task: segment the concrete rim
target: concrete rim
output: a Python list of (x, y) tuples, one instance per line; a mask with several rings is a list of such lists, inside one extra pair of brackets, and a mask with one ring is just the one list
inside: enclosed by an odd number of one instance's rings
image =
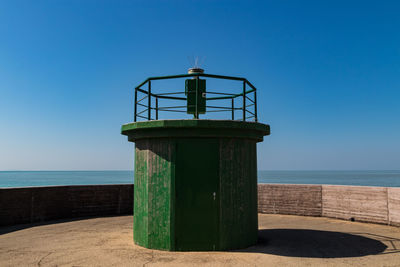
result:
[(190, 119), (188, 120), (156, 120), (136, 122), (122, 125), (121, 130), (121, 134), (128, 136), (128, 140), (134, 142), (135, 140), (149, 138), (178, 137), (222, 137), (241, 138), (254, 139), (258, 142), (263, 141), (263, 136), (270, 135), (270, 127), (269, 125), (256, 122), (236, 121), (228, 120), (200, 120)]

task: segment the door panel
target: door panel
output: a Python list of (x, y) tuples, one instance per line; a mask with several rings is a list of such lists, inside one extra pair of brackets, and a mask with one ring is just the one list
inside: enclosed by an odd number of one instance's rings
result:
[(218, 203), (219, 196), (218, 192), (219, 174), (219, 151), (218, 140), (212, 139), (182, 139), (177, 142), (176, 159), (176, 174), (175, 187), (176, 207), (175, 214), (176, 234), (175, 245), (177, 250), (213, 250), (218, 249), (217, 241), (218, 233)]

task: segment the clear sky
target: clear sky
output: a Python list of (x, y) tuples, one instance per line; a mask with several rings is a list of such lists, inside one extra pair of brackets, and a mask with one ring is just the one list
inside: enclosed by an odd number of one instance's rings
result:
[(203, 66), (207, 73), (247, 77), (258, 89), (259, 121), (271, 124), (271, 135), (258, 145), (258, 169), (263, 170), (302, 170), (400, 169), (400, 1), (161, 1), (71, 1), (12, 1), (0, 1), (0, 170), (126, 170), (134, 168), (134, 145), (120, 134), (120, 125), (133, 120), (133, 87), (149, 76), (186, 73), (189, 66), (188, 56), (206, 57)]

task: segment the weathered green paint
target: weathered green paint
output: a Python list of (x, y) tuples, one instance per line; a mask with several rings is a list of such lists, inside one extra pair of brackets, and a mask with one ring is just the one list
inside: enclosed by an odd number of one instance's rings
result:
[(264, 135), (269, 134), (269, 125), (247, 122), (190, 120), (174, 120), (172, 121), (152, 121), (129, 124), (122, 127), (122, 133), (128, 135), (128, 139), (136, 142), (135, 171), (134, 239), (137, 244), (149, 248), (169, 250), (221, 250), (241, 248), (254, 244), (257, 239), (257, 186), (256, 143), (262, 140)]
[(257, 173), (256, 142), (252, 140), (233, 138), (224, 138), (220, 140), (220, 182), (221, 194), (220, 203), (221, 207), (220, 238), (219, 249), (224, 250), (245, 247), (255, 243), (257, 239), (258, 220), (257, 213)]
[(148, 144), (148, 140), (144, 140), (136, 143), (135, 156), (135, 176), (134, 199), (134, 239), (136, 244), (146, 247), (148, 247), (148, 235), (149, 231), (148, 226), (148, 185), (147, 156), (148, 152), (147, 148)]
[(165, 249), (171, 249), (171, 243), (170, 225), (171, 217), (171, 168), (173, 149), (169, 140), (155, 140), (141, 140), (136, 143), (135, 172), (135, 183), (134, 224), (134, 230), (135, 242), (140, 245), (150, 248)]
[(171, 161), (172, 151), (171, 142), (168, 140), (149, 140), (148, 160), (149, 182), (149, 193), (148, 197), (149, 209), (149, 229), (149, 247), (152, 248), (169, 249), (171, 241), (170, 228), (170, 207), (171, 185)]

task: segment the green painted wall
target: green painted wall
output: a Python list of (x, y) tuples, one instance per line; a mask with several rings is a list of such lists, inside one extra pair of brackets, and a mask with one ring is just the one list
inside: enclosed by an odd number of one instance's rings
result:
[(136, 244), (146, 247), (148, 247), (148, 233), (149, 235), (148, 226), (148, 185), (147, 156), (148, 152), (147, 148), (148, 144), (148, 140), (143, 140), (136, 143), (135, 156), (135, 172), (134, 201), (134, 240)]
[(224, 250), (245, 247), (256, 243), (257, 239), (258, 226), (257, 207), (257, 173), (256, 142), (251, 140), (232, 138), (224, 138), (220, 140), (219, 150), (220, 149), (220, 201), (220, 228), (219, 249)]
[(136, 142), (135, 171), (134, 226), (134, 241), (138, 244), (144, 247), (170, 250), (172, 241), (170, 232), (171, 226), (171, 208), (173, 199), (171, 197), (172, 193), (171, 191), (172, 163), (173, 147), (170, 140), (161, 139), (153, 139), (151, 140), (141, 140)]

